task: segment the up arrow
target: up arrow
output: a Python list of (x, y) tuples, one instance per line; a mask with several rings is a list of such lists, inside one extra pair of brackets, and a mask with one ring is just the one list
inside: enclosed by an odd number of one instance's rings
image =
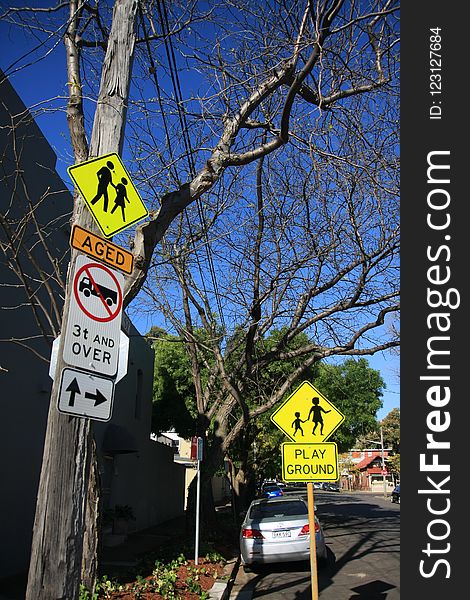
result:
[(85, 394), (85, 398), (95, 400), (95, 404), (94, 405), (95, 407), (108, 401), (108, 399), (99, 391), (101, 390), (96, 389), (96, 393), (94, 394), (87, 392)]
[(79, 386), (76, 378), (74, 378), (66, 389), (67, 392), (70, 392), (70, 397), (68, 405), (71, 407), (75, 406), (74, 405), (75, 397), (76, 394), (80, 394), (80, 388)]

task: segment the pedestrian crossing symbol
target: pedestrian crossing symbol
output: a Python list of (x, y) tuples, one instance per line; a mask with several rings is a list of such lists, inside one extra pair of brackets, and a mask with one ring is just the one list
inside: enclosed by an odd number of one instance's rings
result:
[(69, 167), (68, 172), (104, 236), (108, 238), (138, 222), (147, 216), (148, 212), (118, 154), (110, 153)]
[(279, 407), (271, 416), (271, 421), (294, 442), (309, 443), (320, 443), (326, 441), (336, 430), (344, 420), (344, 415), (322, 394), (308, 381), (304, 381)]

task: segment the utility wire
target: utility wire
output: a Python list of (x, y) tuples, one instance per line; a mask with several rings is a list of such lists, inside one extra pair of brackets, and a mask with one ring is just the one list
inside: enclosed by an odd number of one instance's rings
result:
[(170, 141), (170, 137), (164, 110), (157, 73), (157, 69), (151, 50), (147, 32), (141, 3), (139, 3), (139, 15), (146, 45), (147, 52), (151, 67), (149, 71), (153, 76), (155, 86), (157, 95), (158, 103), (163, 122), (166, 144), (168, 148), (170, 156), (172, 168), (174, 169), (173, 175), (175, 179), (175, 182), (178, 182), (178, 175)]
[[(165, 0), (161, 0), (161, 7), (158, 1), (157, 6), (164, 39), (165, 49), (176, 101), (179, 120), (183, 138), (183, 142), (187, 156), (190, 176), (195, 177), (195, 165), (187, 121), (185, 111), (183, 108), (183, 98), (180, 81), (178, 74), (177, 64), (170, 31), (167, 11)], [(201, 227), (205, 242), (205, 249), (211, 278), (222, 326), (226, 329), (220, 298), (215, 270), (212, 257), (209, 251), (209, 242), (207, 228), (201, 204), (198, 198), (196, 202)], [(207, 298), (207, 292), (201, 267), (197, 253), (195, 250), (195, 255), (199, 270), (204, 291)], [(185, 212), (187, 221), (191, 237), (194, 238), (190, 221), (186, 210)]]

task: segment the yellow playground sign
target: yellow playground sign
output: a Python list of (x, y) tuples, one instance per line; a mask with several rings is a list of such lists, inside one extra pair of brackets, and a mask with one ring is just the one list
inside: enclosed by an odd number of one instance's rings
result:
[(335, 481), (339, 479), (337, 444), (332, 442), (320, 443), (297, 443), (289, 442), (282, 444), (282, 477), (284, 481), (308, 482), (315, 481)]
[(110, 153), (69, 167), (68, 172), (99, 227), (105, 237), (110, 237), (134, 224), (147, 216), (148, 212), (118, 154)]

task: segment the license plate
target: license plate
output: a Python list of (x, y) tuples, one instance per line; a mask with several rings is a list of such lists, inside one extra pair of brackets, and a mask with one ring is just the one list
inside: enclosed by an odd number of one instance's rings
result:
[(281, 531), (276, 531), (272, 532), (272, 537), (275, 538), (290, 538), (291, 536), (291, 531), (289, 530), (283, 530)]

